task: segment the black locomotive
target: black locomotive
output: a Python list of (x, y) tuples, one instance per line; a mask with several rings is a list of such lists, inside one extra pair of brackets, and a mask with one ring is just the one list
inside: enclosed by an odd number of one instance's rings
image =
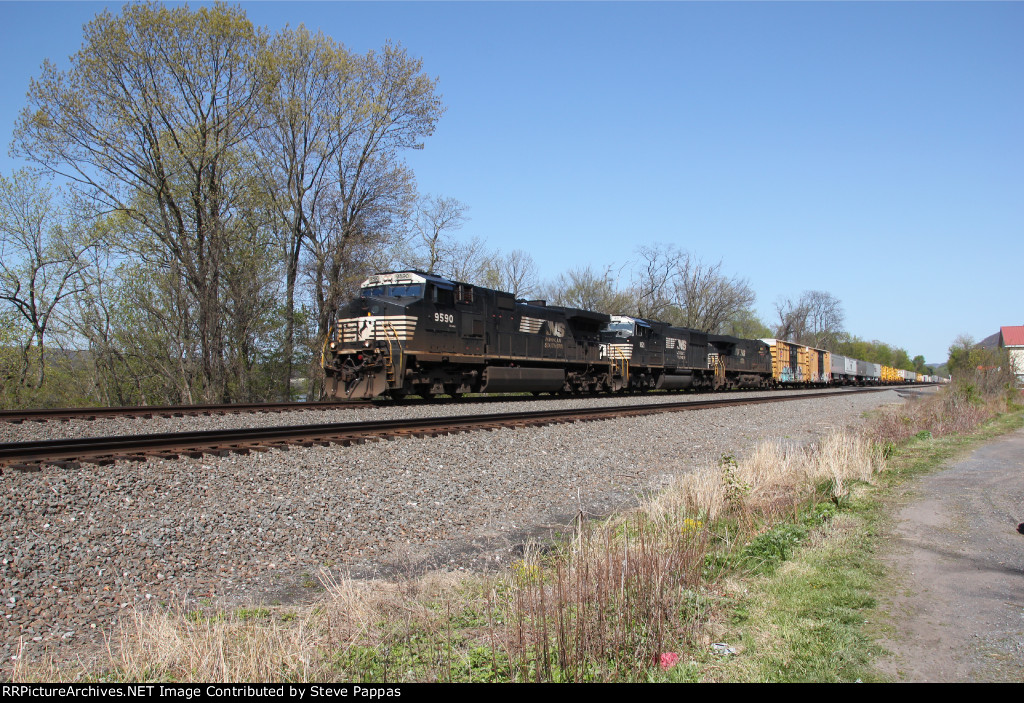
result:
[(638, 390), (769, 386), (773, 382), (770, 350), (764, 342), (708, 334), (655, 321), (547, 305), (542, 301), (517, 301), (511, 294), (458, 282), (416, 271), (377, 274), (364, 281), (359, 296), (338, 313), (336, 324), (325, 343), (322, 361), (327, 380), (326, 396), (339, 399), (416, 395), (519, 392), (586, 393)]

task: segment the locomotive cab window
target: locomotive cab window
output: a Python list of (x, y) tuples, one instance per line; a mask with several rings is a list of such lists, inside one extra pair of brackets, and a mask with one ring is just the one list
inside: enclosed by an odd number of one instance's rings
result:
[(433, 302), (440, 305), (450, 306), (454, 304), (454, 295), (452, 289), (434, 285), (430, 285), (430, 297)]
[(456, 302), (463, 304), (472, 304), (474, 301), (474, 291), (472, 287), (467, 285), (459, 284), (456, 290)]

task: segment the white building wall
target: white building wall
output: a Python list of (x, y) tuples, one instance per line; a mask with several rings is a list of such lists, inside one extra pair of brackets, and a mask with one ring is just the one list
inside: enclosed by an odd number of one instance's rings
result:
[(1018, 381), (1018, 385), (1024, 385), (1024, 347), (1007, 347), (1012, 365)]

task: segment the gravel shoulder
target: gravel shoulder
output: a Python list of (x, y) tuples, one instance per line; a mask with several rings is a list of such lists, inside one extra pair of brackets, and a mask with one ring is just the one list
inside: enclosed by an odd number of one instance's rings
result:
[(384, 576), (440, 568), (451, 570), (485, 568), (509, 561), (527, 536), (562, 530), (580, 510), (590, 516), (605, 515), (661, 487), (674, 476), (714, 462), (724, 453), (741, 455), (764, 439), (803, 445), (834, 429), (860, 424), (864, 412), (901, 399), (894, 390), (877, 393), (573, 424), (372, 443), (347, 447), (314, 447), (200, 459), (152, 460), (31, 473), (6, 472), (0, 478), (0, 611), (3, 623), (0, 677), (16, 656), (74, 658), (97, 646), (137, 609), (172, 602), (203, 602), (283, 604), (310, 601), (316, 594), (320, 569), (329, 569), (337, 576)]
[(896, 625), (896, 634), (883, 644), (894, 654), (880, 663), (883, 671), (897, 680), (912, 682), (1024, 682), (1024, 537), (1016, 528), (1024, 519), (1024, 429), (986, 443), (940, 471), (918, 480), (896, 515), (896, 522), (887, 561), (900, 586), (886, 608)]

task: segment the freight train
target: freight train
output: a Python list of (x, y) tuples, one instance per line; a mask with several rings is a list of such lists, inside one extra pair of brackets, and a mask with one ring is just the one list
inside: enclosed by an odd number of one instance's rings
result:
[(858, 361), (781, 340), (751, 340), (702, 332), (631, 316), (607, 314), (516, 299), (512, 294), (459, 282), (416, 270), (373, 275), (364, 281), (357, 297), (339, 311), (323, 347), (322, 364), (326, 378), (325, 397), (342, 400), (358, 398), (451, 395), (517, 392), (575, 394), (628, 391), (757, 388), (910, 382), (927, 379), (907, 372)]

